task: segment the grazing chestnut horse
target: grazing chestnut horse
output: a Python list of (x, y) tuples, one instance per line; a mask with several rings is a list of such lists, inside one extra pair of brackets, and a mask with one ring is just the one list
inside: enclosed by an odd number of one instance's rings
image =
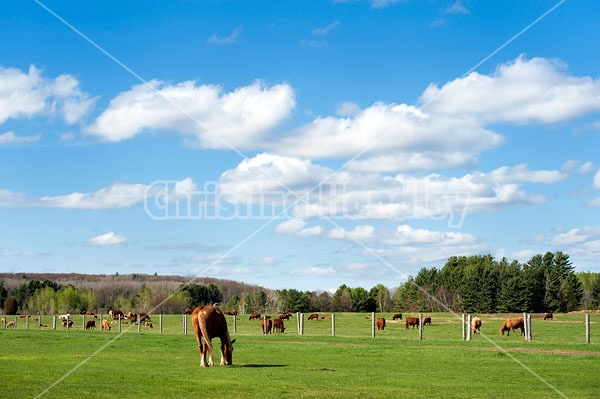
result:
[[(232, 365), (232, 358), (233, 344), (235, 340), (231, 340), (228, 330), (227, 323), (225, 317), (219, 308), (214, 305), (212, 306), (200, 306), (195, 308), (192, 313), (192, 323), (196, 337), (200, 354), (200, 364), (203, 368), (214, 364), (212, 339), (218, 337), (221, 341), (221, 358), (220, 365)], [(209, 356), (208, 363), (206, 360), (207, 351)], [(204, 339), (204, 345), (202, 342), (202, 336)]]

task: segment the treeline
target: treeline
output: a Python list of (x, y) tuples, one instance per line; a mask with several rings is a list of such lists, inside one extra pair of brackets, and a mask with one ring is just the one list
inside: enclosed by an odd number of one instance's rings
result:
[(78, 279), (69, 276), (69, 284), (61, 284), (49, 279), (39, 280), (22, 278), (23, 282), (10, 286), (0, 279), (0, 304), (5, 314), (27, 313), (38, 314), (76, 313), (83, 310), (106, 312), (111, 309), (136, 312), (171, 313), (182, 313), (185, 308), (217, 303), (225, 310), (235, 310), (243, 314), (258, 312), (276, 313), (284, 311), (321, 312), (424, 312), (447, 311), (478, 313), (517, 312), (566, 312), (582, 309), (596, 309), (600, 307), (600, 273), (576, 273), (568, 255), (561, 252), (536, 255), (524, 264), (504, 259), (495, 260), (492, 255), (451, 257), (442, 268), (424, 268), (398, 287), (390, 289), (381, 283), (370, 289), (342, 285), (333, 293), (322, 291), (301, 291), (294, 289), (273, 290), (226, 280), (207, 279), (202, 283), (181, 283), (182, 277), (171, 279), (154, 276), (110, 276), (103, 278), (96, 276)]
[(461, 257), (451, 257), (441, 269), (433, 268), (422, 268), (415, 277), (411, 277), (395, 291), (394, 302), (397, 309), (436, 311), (452, 310), (458, 312), (494, 313), (499, 312), (567, 312), (582, 309), (597, 309), (600, 304), (600, 275), (591, 273), (576, 274), (568, 255), (560, 252), (534, 255), (528, 262), (522, 264), (516, 261), (509, 262), (506, 258), (495, 260), (492, 255)]

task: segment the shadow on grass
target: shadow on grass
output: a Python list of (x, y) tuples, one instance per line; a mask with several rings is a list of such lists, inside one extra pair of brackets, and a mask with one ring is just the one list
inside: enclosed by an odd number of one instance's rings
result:
[(286, 367), (289, 365), (279, 364), (241, 364), (236, 367), (253, 368), (265, 368), (282, 367)]

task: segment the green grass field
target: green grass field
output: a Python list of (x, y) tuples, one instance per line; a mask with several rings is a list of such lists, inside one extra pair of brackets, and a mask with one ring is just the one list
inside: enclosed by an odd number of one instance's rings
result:
[[(388, 322), (387, 328), (371, 338), (371, 322), (362, 314), (336, 314), (336, 337), (331, 337), (331, 320), (305, 321), (304, 336), (297, 335), (295, 317), (286, 322), (286, 334), (261, 335), (260, 322), (242, 315), (236, 325), (237, 333), (233, 334), (232, 318), (228, 317), (231, 335), (237, 339), (233, 356), (234, 366), (201, 368), (193, 331), (184, 336), (182, 316), (163, 315), (163, 334), (159, 333), (157, 316), (153, 316), (154, 329), (123, 326), (122, 331), (84, 331), (77, 316), (73, 330), (38, 329), (32, 321), (26, 331), (24, 322), (17, 322), (17, 329), (0, 330), (0, 398), (56, 398), (75, 397), (98, 398), (189, 398), (195, 397), (262, 398), (376, 398), (421, 397), (428, 398), (515, 397), (538, 398), (598, 398), (600, 394), (600, 316), (593, 314), (591, 343), (586, 345), (583, 315), (555, 315), (554, 321), (532, 320), (533, 342), (527, 342), (521, 336), (500, 337), (497, 331), (505, 316), (483, 316), (482, 335), (474, 336), (471, 342), (463, 342), (460, 321), (449, 314), (432, 314), (433, 324), (424, 328), (422, 340), (418, 340), (418, 330), (406, 330), (403, 322), (391, 323), (391, 314), (384, 314)], [(50, 316), (42, 316), (42, 323), (52, 325)]]

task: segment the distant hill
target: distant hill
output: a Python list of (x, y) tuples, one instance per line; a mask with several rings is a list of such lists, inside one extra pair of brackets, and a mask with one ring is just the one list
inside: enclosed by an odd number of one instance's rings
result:
[(102, 274), (56, 273), (0, 273), (0, 280), (4, 282), (5, 287), (13, 289), (31, 280), (49, 280), (65, 286), (71, 285), (79, 289), (103, 290), (109, 286), (116, 289), (123, 288), (128, 291), (139, 289), (143, 284), (153, 289), (166, 289), (175, 290), (183, 284), (192, 283), (205, 285), (212, 284), (218, 287), (223, 295), (223, 302), (227, 302), (233, 296), (254, 291), (258, 289), (268, 290), (259, 286), (236, 281), (206, 277), (200, 277), (173, 275), (123, 274), (106, 275)]

